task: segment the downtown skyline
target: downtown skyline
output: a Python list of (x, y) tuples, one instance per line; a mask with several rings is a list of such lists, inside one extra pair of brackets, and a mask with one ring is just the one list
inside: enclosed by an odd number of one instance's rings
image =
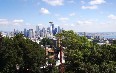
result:
[(35, 26), (39, 25), (41, 28), (45, 27), (45, 28), (49, 26), (49, 22), (52, 21), (56, 27), (59, 26), (63, 28), (65, 30), (73, 30), (77, 32), (116, 32), (116, 28), (115, 30), (116, 24), (116, 8), (115, 10), (116, 4), (115, 6), (116, 0), (0, 0), (0, 31), (11, 31), (14, 29), (23, 30), (24, 28), (31, 29), (35, 29)]

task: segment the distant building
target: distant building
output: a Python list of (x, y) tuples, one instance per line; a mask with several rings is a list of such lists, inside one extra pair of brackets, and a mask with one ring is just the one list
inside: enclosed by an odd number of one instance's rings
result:
[(56, 29), (55, 27), (53, 34), (54, 35), (58, 33), (57, 27)]
[(7, 37), (8, 35), (8, 33), (6, 32), (0, 32), (2, 36), (3, 37)]
[(54, 22), (49, 22), (50, 24), (50, 26), (46, 28), (44, 26), (42, 29), (38, 26), (37, 25), (35, 31), (32, 29), (26, 29), (26, 27), (23, 31), (19, 31), (14, 29), (14, 31), (13, 32), (9, 32), (7, 36), (12, 37), (13, 37), (18, 34), (23, 34), (26, 39), (26, 37), (34, 40), (36, 39), (36, 40), (41, 38), (45, 38), (46, 37), (51, 39), (54, 38), (55, 34), (61, 33), (63, 29), (59, 28), (61, 27), (59, 25), (56, 29), (55, 27), (53, 23)]
[(53, 35), (53, 30), (51, 25), (50, 28), (50, 35)]
[(40, 30), (39, 26), (36, 26), (35, 37), (38, 38), (40, 37)]
[(58, 26), (58, 33), (62, 32), (61, 31), (60, 26)]
[(24, 36), (27, 37), (28, 37), (28, 34), (26, 28), (24, 30)]
[(36, 31), (40, 31), (40, 30), (39, 26), (36, 26)]
[(34, 38), (34, 34), (33, 29), (29, 29), (29, 36), (27, 37), (31, 38), (29, 39)]

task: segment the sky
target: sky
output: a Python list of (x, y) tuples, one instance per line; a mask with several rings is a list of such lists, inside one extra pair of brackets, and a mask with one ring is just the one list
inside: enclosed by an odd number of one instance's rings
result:
[(53, 22), (55, 26), (56, 27), (60, 26), (62, 28), (66, 30), (73, 30), (77, 32), (116, 32), (116, 7), (116, 0), (0, 0), (0, 31), (13, 31), (14, 29), (19, 30), (24, 30), (24, 28), (31, 29), (35, 29), (38, 24), (40, 27), (41, 28), (45, 27), (45, 28), (50, 26), (49, 22)]

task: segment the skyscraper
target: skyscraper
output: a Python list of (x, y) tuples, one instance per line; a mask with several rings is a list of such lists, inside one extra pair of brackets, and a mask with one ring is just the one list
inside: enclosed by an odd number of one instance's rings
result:
[(45, 37), (46, 33), (46, 31), (44, 27), (42, 29), (42, 37)]
[(62, 32), (61, 31), (60, 26), (58, 26), (58, 33)]
[(24, 36), (27, 37), (27, 31), (25, 27), (24, 32)]
[(34, 34), (33, 29), (29, 29), (29, 36), (27, 37), (31, 38), (29, 39), (34, 38)]
[(50, 34), (50, 27), (47, 28), (47, 33)]
[(53, 34), (52, 30), (52, 26), (50, 26), (50, 34), (52, 35)]
[(36, 31), (39, 31), (40, 30), (39, 27), (40, 26), (36, 26)]
[(52, 28), (52, 33), (54, 30), (54, 24), (51, 24)]
[(53, 35), (54, 30), (54, 26), (53, 22), (49, 22), (50, 24), (50, 34)]
[(58, 31), (56, 27), (54, 30), (54, 35), (58, 33)]
[(36, 38), (40, 37), (40, 30), (39, 26), (36, 26), (36, 29), (35, 34)]

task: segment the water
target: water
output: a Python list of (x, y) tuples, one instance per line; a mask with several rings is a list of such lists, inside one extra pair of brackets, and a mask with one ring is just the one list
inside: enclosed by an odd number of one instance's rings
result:
[[(116, 32), (86, 32), (86, 36), (98, 36), (103, 37), (107, 39), (116, 39)], [(79, 35), (84, 35), (84, 32), (78, 32)]]

